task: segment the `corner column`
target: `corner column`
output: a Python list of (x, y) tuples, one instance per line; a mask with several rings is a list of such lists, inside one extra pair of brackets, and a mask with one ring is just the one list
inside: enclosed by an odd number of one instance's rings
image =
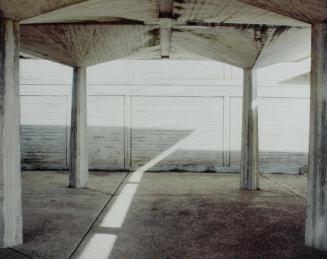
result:
[(0, 18), (0, 111), (0, 206), (0, 247), (10, 247), (22, 244), (23, 240), (22, 223), (21, 181), (20, 152), (20, 107), (19, 84), (19, 22)]
[(243, 88), (243, 101), (242, 134), (241, 156), (240, 177), (240, 183), (241, 189), (246, 190), (257, 190), (259, 187), (259, 159), (258, 136), (258, 118), (257, 95), (256, 72), (254, 69), (244, 69)]
[(70, 149), (70, 165), (69, 186), (72, 188), (82, 188), (86, 185), (88, 178), (88, 163), (87, 140), (87, 95), (86, 72), (86, 67), (74, 67), (73, 76), (72, 101), (71, 124)]
[(310, 133), (309, 156), (308, 179), (307, 214), (306, 221), (305, 244), (310, 247), (327, 251), (327, 24), (318, 24), (312, 26), (312, 59), (311, 76)]

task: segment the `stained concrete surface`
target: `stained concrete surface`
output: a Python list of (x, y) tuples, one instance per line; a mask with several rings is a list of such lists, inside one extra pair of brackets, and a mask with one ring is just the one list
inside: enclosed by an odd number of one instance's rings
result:
[(78, 190), (78, 192), (75, 189), (67, 188), (69, 179), (68, 172), (53, 171), (53, 172), (45, 171), (26, 171), (22, 173), (23, 179), (22, 183), (23, 187), (23, 193), (76, 193), (82, 192), (80, 193), (86, 192), (86, 190), (93, 190), (99, 192), (103, 192), (107, 194), (113, 194), (116, 190), (118, 186), (122, 181), (126, 174), (125, 172), (90, 172), (89, 180), (85, 190)]
[[(145, 173), (136, 193), (123, 225), (121, 229), (108, 229), (98, 226), (116, 199), (110, 199), (125, 178), (125, 173), (91, 173), (89, 189), (81, 190), (67, 189), (68, 174), (55, 172), (24, 172), (23, 179), (24, 237), (25, 244), (13, 249), (17, 250), (0, 249), (0, 258), (68, 258), (79, 245), (77, 251), (73, 254), (73, 258), (78, 258), (79, 253), (83, 251), (89, 240), (96, 233), (110, 233), (118, 236), (111, 254), (110, 259), (141, 258), (293, 258), (327, 258), (327, 254), (304, 247), (305, 194), (306, 178), (302, 176), (268, 175), (260, 178), (261, 192), (248, 192), (239, 190), (239, 175), (235, 174), (160, 173)], [(86, 234), (94, 221), (95, 222), (87, 236)]]
[[(293, 191), (300, 192), (306, 184), (306, 178), (302, 176), (288, 176), (276, 175), (272, 180), (265, 177), (260, 177), (261, 191), (257, 192), (239, 191), (239, 176), (230, 174), (146, 173), (140, 183), (124, 223), (121, 229), (107, 229), (99, 226), (104, 218), (100, 217), (97, 223), (76, 253), (74, 258), (78, 258), (79, 254), (86, 248), (89, 241), (95, 233), (105, 233), (117, 235), (117, 239), (111, 254), (110, 259), (133, 258), (249, 258), (327, 258), (327, 253), (305, 248), (304, 239), (305, 199)], [(106, 214), (110, 207), (109, 205), (102, 216)]]
[(10, 249), (0, 249), (0, 259), (6, 259), (10, 258), (17, 259), (28, 259), (30, 258), (26, 255), (20, 254), (20, 253)]
[(73, 252), (78, 245), (110, 198), (122, 181), (126, 174), (124, 173), (90, 173), (90, 179), (87, 189), (80, 189), (80, 190), (68, 188), (68, 172), (23, 172), (23, 209), (24, 231), (24, 245), (19, 246), (14, 248), (16, 252), (21, 254), (7, 254), (10, 250), (0, 250), (0, 258), (25, 258), (23, 254), (30, 256), (28, 258), (51, 258), (55, 259), (68, 258)]

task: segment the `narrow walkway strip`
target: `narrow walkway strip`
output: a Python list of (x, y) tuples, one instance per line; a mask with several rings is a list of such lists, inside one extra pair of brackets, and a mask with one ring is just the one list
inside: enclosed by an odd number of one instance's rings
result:
[(112, 200), (116, 195), (118, 191), (121, 187), (127, 178), (129, 174), (130, 173), (126, 173), (126, 174), (121, 181), (118, 186), (115, 190), (99, 213), (82, 238), (70, 256), (69, 259), (73, 258), (73, 257), (84, 241), (92, 229), (96, 224), (99, 218), (104, 211), (110, 203)]

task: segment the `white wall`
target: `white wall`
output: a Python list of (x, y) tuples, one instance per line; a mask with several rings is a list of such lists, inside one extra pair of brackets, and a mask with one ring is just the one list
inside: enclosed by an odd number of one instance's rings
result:
[[(89, 154), (91, 169), (116, 170), (136, 168), (161, 155), (164, 151), (174, 148), (172, 153), (165, 157), (151, 170), (237, 171), (239, 166), (241, 131), (242, 71), (237, 68), (210, 61), (116, 61), (88, 68), (88, 96)], [(41, 60), (21, 60), (22, 128), (22, 153), (23, 167), (31, 169), (66, 169), (69, 161), (68, 151), (72, 69), (64, 66)], [(259, 123), (261, 162), (261, 170), (265, 172), (284, 172), (295, 173), (307, 163), (309, 112), (309, 87), (305, 85), (287, 85), (278, 83), (305, 72), (308, 68), (308, 61), (297, 63), (279, 65), (259, 71)]]

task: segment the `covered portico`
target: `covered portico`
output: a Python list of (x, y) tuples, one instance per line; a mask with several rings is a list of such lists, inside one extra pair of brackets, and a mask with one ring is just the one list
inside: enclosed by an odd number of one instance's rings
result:
[[(74, 67), (71, 115), (70, 155), (71, 159), (69, 186), (75, 188), (82, 188), (87, 184), (88, 175), (86, 81), (87, 67), (108, 61), (122, 58), (137, 59), (210, 59), (230, 64), (244, 69), (242, 140), (240, 189), (254, 191), (259, 189), (258, 111), (257, 100), (256, 69), (281, 62), (300, 60), (312, 56), (309, 170), (306, 230), (306, 246), (327, 250), (326, 177), (326, 104), (326, 79), (325, 73), (327, 1), (316, 0), (302, 1), (263, 0), (259, 1), (246, 0), (220, 1), (142, 1), (126, 0), (122, 1), (106, 0), (18, 1), (3, 0), (0, 4), (1, 23), (0, 28), (1, 39), (0, 50), (1, 113), (0, 127), (1, 131), (0, 204), (0, 243), (2, 247), (11, 247), (23, 243), (21, 192), (19, 120), (19, 54), (24, 53)], [(141, 168), (131, 178), (130, 182), (138, 182), (146, 168)], [(310, 30), (312, 35), (310, 48)]]

